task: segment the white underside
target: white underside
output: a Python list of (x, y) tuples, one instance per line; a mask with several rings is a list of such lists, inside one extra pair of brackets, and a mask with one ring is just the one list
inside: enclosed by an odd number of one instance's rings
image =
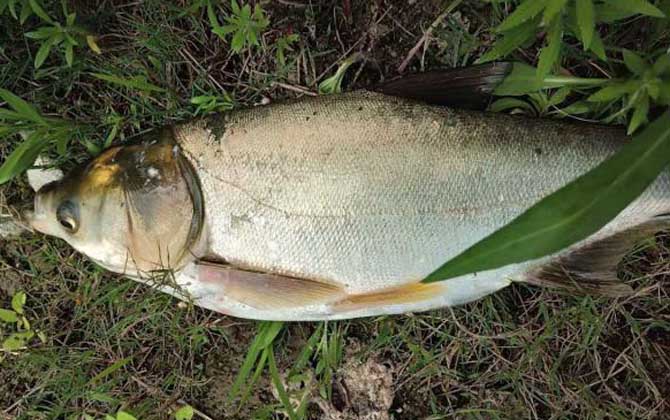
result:
[[(193, 304), (224, 314), (245, 318), (261, 320), (292, 321), (304, 321), (333, 320), (417, 312), (467, 303), (497, 291), (511, 284), (513, 274), (519, 272), (520, 266), (510, 266), (473, 275), (468, 275), (441, 282), (441, 293), (436, 294), (434, 298), (400, 304), (376, 305), (355, 310), (335, 312), (329, 304), (310, 305), (282, 308), (269, 307), (265, 308), (249, 306), (231, 298), (222, 287), (213, 286), (197, 281), (195, 265), (191, 264), (175, 275), (175, 280), (181, 289), (179, 290), (169, 286), (160, 286), (159, 290), (186, 301), (191, 300)], [(268, 303), (273, 298), (268, 295)]]

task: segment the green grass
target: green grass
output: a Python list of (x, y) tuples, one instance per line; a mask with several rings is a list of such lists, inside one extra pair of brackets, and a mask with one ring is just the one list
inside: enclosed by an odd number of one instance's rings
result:
[[(0, 240), (0, 308), (10, 308), (12, 295), (21, 290), (28, 294), (24, 309), (33, 329), (46, 333), (45, 344), (35, 337), (25, 349), (3, 353), (0, 364), (0, 416), (23, 418), (99, 418), (124, 410), (139, 418), (166, 418), (187, 403), (211, 418), (246, 418), (321, 417), (322, 411), (365, 414), (366, 403), (351, 391), (370, 386), (394, 396), (389, 408), (383, 399), (367, 403), (368, 410), (389, 411), (394, 418), (662, 418), (670, 409), (670, 284), (667, 278), (670, 240), (661, 234), (621, 265), (621, 275), (631, 280), (641, 293), (624, 301), (566, 296), (518, 285), (466, 306), (421, 314), (341, 322), (285, 324), (279, 333), (272, 326), (224, 316), (184, 304), (141, 285), (104, 272), (57, 240), (28, 234), (17, 240)], [(110, 142), (119, 143), (157, 127), (215, 109), (258, 104), (317, 92), (320, 83), (333, 76), (341, 62), (359, 52), (362, 56), (344, 75), (344, 88), (362, 88), (396, 75), (408, 53), (449, 4), (386, 2), (379, 9), (374, 2), (261, 2), (270, 24), (236, 52), (231, 47), (232, 33), (223, 39), (213, 31), (205, 2), (189, 2), (105, 2), (100, 10), (87, 0), (68, 4), (82, 29), (95, 36), (102, 55), (84, 45), (74, 48), (71, 66), (61, 50), (51, 52), (37, 70), (34, 65), (40, 44), (22, 35), (45, 25), (35, 14), (22, 25), (5, 12), (0, 19), (0, 85), (36, 106), (45, 117), (77, 123), (71, 140), (62, 151), (53, 145), (47, 152), (67, 170)], [(470, 64), (493, 46), (493, 31), (512, 10), (506, 3), (463, 2), (456, 11), (435, 25), (426, 44), (409, 63), (409, 71)], [(564, 37), (561, 69), (579, 77), (608, 77), (626, 72), (619, 51), (624, 48), (646, 54), (668, 45), (668, 31), (649, 18), (633, 17), (599, 30), (611, 61), (593, 60), (577, 38)], [(0, 208), (29, 208), (32, 195), (24, 178), (18, 177), (0, 189)], [(541, 42), (511, 52), (514, 58), (536, 65)], [(5, 159), (21, 140), (6, 135), (0, 142), (0, 162)], [(43, 2), (50, 17), (65, 22), (59, 2)], [(618, 104), (596, 109), (588, 117), (605, 118), (622, 107)], [(217, 10), (218, 22), (224, 24), (232, 9), (226, 1)], [(574, 90), (565, 104), (587, 97), (591, 91)], [(264, 343), (260, 331), (276, 337), (272, 344)], [(244, 364), (251, 347), (253, 363)], [(553, 108), (542, 102), (544, 113)]]

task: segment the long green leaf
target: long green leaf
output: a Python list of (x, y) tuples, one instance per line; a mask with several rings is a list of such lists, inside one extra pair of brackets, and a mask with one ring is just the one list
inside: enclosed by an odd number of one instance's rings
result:
[(491, 50), (490, 50), (479, 58), (475, 63), (482, 63), (498, 59), (507, 55), (522, 45), (529, 40), (535, 35), (540, 18), (538, 17), (530, 21), (524, 23), (520, 26), (511, 31), (505, 33), (496, 41)]
[(593, 37), (595, 22), (595, 14), (592, 0), (576, 0), (576, 13), (580, 36), (585, 50), (589, 50)]
[(429, 282), (443, 280), (471, 273), (493, 269), (542, 257), (559, 251), (593, 234), (615, 217), (647, 187), (670, 162), (670, 110), (659, 117), (640, 134), (623, 146), (619, 152), (582, 176), (540, 201), (510, 223), (474, 245), (440, 267), (422, 281)]
[(14, 94), (7, 90), (0, 88), (0, 97), (9, 104), (9, 106), (15, 110), (19, 114), (26, 119), (42, 125), (47, 125), (46, 121), (33, 106), (28, 103)]
[(502, 32), (508, 31), (537, 16), (544, 8), (546, 3), (545, 0), (526, 0), (520, 5), (498, 26), (497, 31)]
[(27, 169), (31, 166), (41, 151), (49, 143), (42, 138), (42, 133), (35, 131), (15, 149), (0, 167), (0, 185), (7, 182)]
[(543, 47), (540, 53), (537, 70), (536, 78), (540, 83), (544, 78), (545, 76), (551, 72), (552, 68), (558, 60), (560, 56), (560, 52), (562, 43), (563, 31), (562, 23), (561, 19), (555, 19), (550, 26), (547, 36), (547, 45)]
[(664, 13), (652, 4), (645, 0), (607, 0), (607, 4), (611, 5), (620, 10), (635, 13), (661, 18), (665, 17)]

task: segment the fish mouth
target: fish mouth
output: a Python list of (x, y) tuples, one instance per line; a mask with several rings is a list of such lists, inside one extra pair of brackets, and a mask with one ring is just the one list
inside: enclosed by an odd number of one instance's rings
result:
[(26, 225), (34, 231), (43, 233), (47, 233), (46, 230), (47, 223), (46, 222), (47, 217), (44, 213), (37, 209), (41, 209), (42, 201), (40, 194), (36, 194), (34, 201), (34, 210), (24, 210), (22, 213), (22, 218)]

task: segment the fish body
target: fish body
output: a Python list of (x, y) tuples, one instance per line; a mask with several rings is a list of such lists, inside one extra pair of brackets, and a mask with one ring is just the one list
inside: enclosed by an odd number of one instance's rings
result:
[[(176, 192), (196, 189), (195, 200), (203, 202), (202, 219), (178, 244), (191, 243), (189, 257), (174, 263), (177, 283), (197, 304), (224, 313), (250, 318), (292, 320), (336, 319), (423, 310), (469, 302), (518, 281), (526, 281), (535, 268), (597, 241), (640, 225), (670, 210), (670, 175), (665, 171), (639, 198), (597, 234), (558, 255), (427, 285), (420, 283), (431, 271), (506, 224), (544, 197), (593, 168), (615, 152), (628, 140), (622, 132), (614, 128), (444, 108), (369, 92), (354, 92), (228, 112), (173, 127), (169, 134), (185, 172), (197, 179)], [(169, 195), (162, 195), (160, 206), (171, 205), (180, 216), (168, 225), (192, 224), (188, 216), (199, 212), (193, 198), (171, 203)], [(246, 272), (240, 276), (223, 265)], [(153, 176), (163, 176), (159, 164)], [(148, 225), (163, 223), (157, 217)]]

